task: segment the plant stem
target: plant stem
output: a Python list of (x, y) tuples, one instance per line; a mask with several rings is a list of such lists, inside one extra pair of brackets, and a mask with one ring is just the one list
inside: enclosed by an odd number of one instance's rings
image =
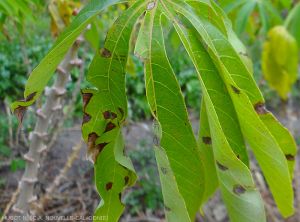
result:
[[(65, 87), (69, 79), (71, 69), (76, 65), (77, 52), (81, 41), (81, 39), (78, 39), (71, 48), (57, 70), (58, 74), (54, 84), (48, 93), (46, 101), (43, 107), (36, 112), (37, 116), (37, 120), (35, 128), (30, 139), (31, 143), (30, 142), (29, 152), (23, 157), (26, 161), (26, 166), (24, 174), (19, 184), (20, 193), (17, 202), (13, 207), (13, 211), (19, 215), (24, 216), (29, 215), (30, 207), (32, 203), (36, 200), (36, 196), (34, 194), (34, 184), (38, 181), (37, 176), (38, 172), (41, 153), (45, 151), (47, 147), (44, 143), (46, 139), (49, 125), (52, 115), (55, 111), (62, 108), (61, 101), (63, 96), (66, 92)], [(20, 221), (26, 221), (22, 217)]]

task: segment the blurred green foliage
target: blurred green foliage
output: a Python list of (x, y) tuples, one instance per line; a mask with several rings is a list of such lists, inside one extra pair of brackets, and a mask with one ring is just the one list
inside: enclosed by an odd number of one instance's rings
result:
[(163, 209), (163, 199), (161, 189), (155, 157), (154, 152), (152, 148), (152, 144), (148, 144), (146, 141), (142, 141), (137, 148), (128, 152), (128, 154), (132, 161), (139, 177), (138, 181), (135, 186), (129, 194), (125, 196), (124, 201), (130, 214), (133, 215), (137, 215), (140, 211), (145, 213), (147, 209), (153, 212), (160, 209)]

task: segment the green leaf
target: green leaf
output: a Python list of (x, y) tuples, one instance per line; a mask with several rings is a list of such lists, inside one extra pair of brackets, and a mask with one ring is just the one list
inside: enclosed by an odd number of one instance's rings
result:
[(296, 40), (288, 32), (283, 26), (276, 26), (269, 31), (267, 39), (263, 46), (262, 61), (262, 66), (264, 77), (268, 82), (271, 87), (276, 90), (279, 95), (283, 100), (287, 99), (293, 85), (296, 81), (298, 76), (298, 48)]
[[(285, 152), (285, 148), (280, 146), (278, 141), (268, 129), (264, 122), (260, 118), (258, 109), (260, 106), (259, 100), (253, 103), (251, 100), (262, 99), (261, 94), (247, 68), (241, 60), (237, 53), (226, 38), (213, 26), (209, 22), (201, 20), (194, 15), (192, 9), (183, 3), (173, 0), (172, 4), (176, 9), (180, 13), (188, 19), (196, 29), (201, 37), (208, 52), (212, 60), (218, 69), (218, 71), (224, 82), (232, 100), (238, 117), (243, 134), (250, 145), (262, 169), (279, 209), (284, 216), (290, 216), (293, 212), (293, 192), (291, 184), (291, 179), (286, 158), (282, 151)], [(274, 124), (278, 124), (276, 121)]]
[[(229, 94), (225, 92), (222, 94), (215, 92), (216, 87), (212, 88), (205, 85), (203, 78), (207, 75), (202, 68), (202, 65), (208, 61), (210, 65), (209, 75), (212, 79), (208, 82), (221, 82), (220, 79), (213, 79), (218, 77), (214, 71), (214, 67), (211, 61), (205, 59), (202, 63), (203, 58), (208, 58), (203, 49), (197, 42), (197, 35), (188, 33), (183, 26), (176, 24), (176, 28), (189, 54), (193, 60), (195, 66), (204, 92), (204, 97), (207, 110), (213, 149), (216, 162), (218, 179), (221, 189), (223, 198), (226, 204), (231, 220), (232, 221), (265, 221), (265, 217), (263, 208), (263, 204), (260, 196), (256, 189), (249, 170), (245, 164), (237, 158), (237, 156), (233, 152), (229, 142), (231, 138), (225, 136), (224, 129), (220, 124), (217, 112), (218, 107), (212, 103), (212, 99), (222, 99), (223, 95)], [(237, 192), (240, 187), (244, 192), (241, 193)], [(229, 107), (230, 105), (225, 103), (224, 107)], [(224, 110), (218, 110), (220, 115)], [(207, 139), (203, 139), (203, 142), (207, 142)], [(230, 129), (225, 130), (229, 133)], [(240, 206), (237, 208), (234, 206)], [(253, 216), (255, 214), (255, 219)]]
[(101, 221), (101, 218), (108, 218), (109, 221), (117, 221), (123, 212), (124, 206), (121, 200), (122, 193), (125, 187), (132, 185), (136, 179), (133, 166), (131, 162), (124, 154), (124, 147), (121, 130), (127, 115), (127, 101), (125, 91), (125, 72), (129, 49), (131, 34), (137, 20), (146, 8), (145, 2), (142, 0), (136, 2), (118, 18), (109, 31), (105, 43), (104, 48), (98, 51), (90, 67), (87, 80), (98, 89), (88, 89), (83, 91), (84, 105), (84, 116), (82, 129), (83, 137), (88, 144), (88, 152), (91, 158), (95, 163), (95, 177), (97, 189), (102, 199), (94, 215), (99, 219), (94, 221)]
[(235, 21), (235, 29), (237, 33), (238, 34), (240, 35), (245, 29), (249, 18), (254, 10), (257, 3), (256, 1), (249, 1), (245, 4), (244, 4), (238, 12), (237, 14), (237, 18)]
[(300, 45), (300, 28), (299, 30), (300, 24), (300, 3), (298, 3), (290, 12), (288, 15), (287, 19), (285, 21), (285, 26), (287, 29), (295, 38), (297, 41), (299, 47)]
[(29, 106), (35, 102), (35, 101), (41, 94), (60, 62), (64, 57), (69, 49), (75, 41), (76, 39), (91, 21), (102, 11), (108, 7), (112, 5), (124, 1), (120, 0), (92, 0), (76, 17), (70, 25), (60, 36), (52, 48), (39, 64), (33, 71), (30, 76), (26, 84), (25, 89), (24, 95), (25, 101), (19, 101), (12, 104), (11, 107), (13, 111), (19, 107), (25, 107)]
[(145, 77), (147, 98), (154, 117), (159, 123), (161, 128), (161, 139), (158, 145), (164, 150), (166, 157), (157, 157), (158, 161), (163, 160), (157, 165), (164, 165), (165, 158), (169, 159), (170, 171), (164, 170), (159, 172), (161, 177), (169, 177), (173, 174), (176, 182), (170, 190), (166, 179), (162, 179), (163, 194), (165, 202), (169, 204), (174, 201), (172, 197), (177, 197), (180, 205), (184, 204), (184, 207), (187, 211), (189, 218), (186, 218), (186, 214), (180, 215), (181, 211), (177, 211), (170, 206), (166, 206), (166, 213), (169, 221), (173, 218), (180, 218), (184, 217), (183, 221), (194, 221), (196, 214), (200, 207), (202, 201), (204, 180), (203, 182), (203, 167), (196, 139), (193, 133), (179, 84), (171, 67), (166, 54), (162, 26), (160, 7), (160, 2), (153, 5), (149, 4), (147, 13), (137, 41), (136, 52), (144, 60), (145, 66)]
[(203, 203), (207, 202), (210, 197), (214, 194), (216, 190), (219, 186), (216, 169), (214, 156), (213, 152), (212, 141), (211, 135), (209, 127), (209, 123), (204, 100), (202, 102), (200, 116), (200, 125), (199, 130), (198, 143), (200, 150), (201, 157), (203, 162), (205, 181), (204, 179), (205, 185), (205, 191), (203, 197)]

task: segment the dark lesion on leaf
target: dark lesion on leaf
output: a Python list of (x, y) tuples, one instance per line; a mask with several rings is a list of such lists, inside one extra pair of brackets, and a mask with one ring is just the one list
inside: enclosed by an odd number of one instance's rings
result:
[(96, 147), (99, 153), (101, 153), (101, 152), (104, 148), (105, 146), (109, 144), (110, 143), (101, 143), (97, 145), (96, 146)]
[(112, 189), (113, 184), (114, 183), (110, 182), (106, 184), (106, 190), (108, 191)]
[(295, 156), (291, 154), (286, 154), (285, 156), (288, 161), (295, 161)]
[(125, 176), (124, 179), (125, 186), (126, 185), (128, 185), (129, 181), (129, 176)]
[(165, 175), (166, 175), (168, 171), (167, 168), (163, 167), (161, 167), (161, 172)]
[(108, 123), (107, 123), (104, 133), (108, 132), (114, 129), (115, 127), (116, 129), (116, 125), (114, 123), (110, 122)]
[(236, 87), (232, 85), (231, 86), (231, 87), (234, 93), (239, 94), (241, 93), (240, 89), (239, 89)]
[(105, 143), (96, 144), (96, 140), (100, 137), (94, 132), (92, 133), (90, 133), (88, 137), (88, 155), (89, 155), (95, 164), (98, 156), (102, 151), (109, 143), (103, 142)]
[(105, 111), (104, 113), (103, 111), (103, 115), (104, 119), (109, 120), (107, 119), (111, 119), (112, 120), (117, 118), (117, 114), (113, 112), (109, 111)]
[[(20, 127), (23, 121), (25, 113), (26, 113), (27, 107), (25, 106), (20, 105), (14, 110), (14, 114), (15, 114), (17, 118), (19, 123), (19, 127)], [(29, 102), (33, 100), (37, 93), (38, 92), (34, 92), (30, 94), (24, 99), (20, 100), (18, 101), (20, 102)]]
[(82, 124), (84, 124), (90, 121), (91, 120), (91, 116), (88, 114), (84, 112), (83, 115), (83, 119)]
[(235, 185), (233, 188), (233, 192), (238, 195), (244, 194), (246, 191), (246, 189), (241, 185)]
[(106, 48), (104, 48), (100, 50), (100, 55), (105, 58), (111, 58), (112, 54), (111, 51)]
[(216, 163), (218, 167), (221, 171), (225, 171), (228, 170), (228, 167), (227, 167), (220, 163), (221, 162), (216, 161)]
[(32, 100), (33, 100), (37, 93), (38, 92), (34, 92), (30, 94), (26, 97), (25, 101), (28, 102)]
[(211, 137), (202, 137), (202, 139), (203, 143), (207, 145), (211, 145), (212, 144), (212, 140)]
[(83, 105), (84, 111), (85, 109), (88, 104), (90, 100), (93, 95), (92, 93), (86, 93), (82, 92)]
[(254, 107), (255, 110), (257, 114), (261, 115), (268, 114), (269, 112), (266, 108), (265, 103), (261, 102), (259, 102), (255, 104)]
[(14, 111), (14, 113), (16, 116), (18, 120), (19, 124), (19, 126), (22, 125), (22, 124), (24, 117), (25, 114), (27, 109), (25, 106), (18, 106)]

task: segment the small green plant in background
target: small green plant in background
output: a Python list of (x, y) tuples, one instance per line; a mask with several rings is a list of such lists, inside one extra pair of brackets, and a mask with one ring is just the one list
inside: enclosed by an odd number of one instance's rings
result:
[(163, 209), (163, 200), (159, 178), (158, 172), (156, 164), (154, 152), (152, 148), (152, 144), (145, 142), (140, 142), (137, 148), (128, 152), (128, 155), (132, 160), (137, 172), (138, 178), (139, 178), (136, 184), (126, 196), (125, 195), (124, 201), (130, 214), (135, 215), (141, 212), (146, 213), (147, 210), (151, 210), (153, 214), (156, 211)]

